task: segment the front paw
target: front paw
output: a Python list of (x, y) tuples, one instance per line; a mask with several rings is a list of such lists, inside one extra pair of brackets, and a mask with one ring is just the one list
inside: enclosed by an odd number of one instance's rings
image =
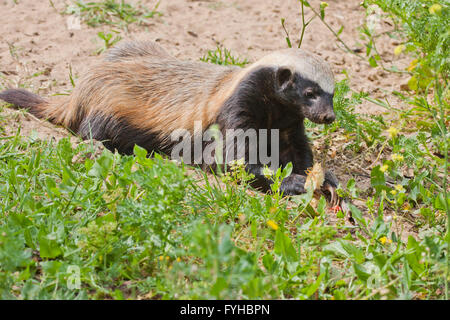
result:
[(329, 202), (331, 206), (335, 206), (339, 204), (340, 200), (336, 190), (338, 188), (339, 182), (335, 175), (330, 171), (326, 171), (325, 176), (324, 182), (321, 188), (321, 192), (322, 191)]
[(304, 193), (306, 193), (305, 187), (306, 177), (298, 174), (291, 174), (291, 175), (283, 180), (280, 187), (280, 191), (285, 195), (296, 195)]

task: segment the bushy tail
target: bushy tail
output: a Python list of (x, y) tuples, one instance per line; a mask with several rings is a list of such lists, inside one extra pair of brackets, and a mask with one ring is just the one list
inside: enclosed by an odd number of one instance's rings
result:
[(0, 93), (0, 99), (12, 104), (20, 108), (24, 108), (37, 117), (41, 117), (39, 110), (42, 106), (46, 104), (46, 100), (37, 95), (27, 91), (23, 89), (9, 89)]
[(30, 113), (39, 118), (48, 120), (54, 124), (63, 125), (68, 128), (72, 128), (71, 114), (69, 114), (69, 109), (64, 107), (68, 105), (69, 97), (67, 96), (60, 96), (54, 97), (50, 100), (44, 99), (37, 95), (23, 89), (9, 89), (0, 93), (0, 99), (12, 104), (17, 107), (27, 109)]

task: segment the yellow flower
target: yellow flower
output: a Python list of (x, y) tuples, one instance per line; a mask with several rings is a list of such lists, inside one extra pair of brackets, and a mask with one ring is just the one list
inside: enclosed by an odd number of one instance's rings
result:
[(413, 70), (416, 68), (419, 62), (419, 60), (417, 59), (415, 59), (411, 61), (409, 67), (406, 69), (411, 72)]
[(168, 260), (171, 258), (168, 256), (165, 257), (167, 261)]
[(328, 3), (326, 2), (322, 2), (321, 1), (320, 6), (322, 9), (328, 7)]
[(382, 244), (384, 245), (386, 243), (392, 243), (392, 240), (387, 238), (387, 237), (384, 236), (379, 239)]
[(243, 158), (236, 160), (232, 160), (229, 164), (231, 169), (234, 171), (244, 166), (245, 162), (244, 158)]
[(404, 192), (405, 190), (403, 186), (398, 184), (396, 186), (395, 184), (395, 188), (394, 186), (395, 190), (397, 190), (399, 192)]
[(399, 45), (395, 47), (394, 52), (395, 56), (399, 56), (406, 48), (406, 46), (404, 45)]
[(279, 227), (276, 222), (272, 220), (268, 220), (267, 223), (268, 226), (274, 230), (277, 230)]
[(392, 190), (389, 192), (393, 195), (396, 195), (397, 193), (397, 191), (396, 190)]
[(165, 260), (164, 259), (164, 256), (160, 256), (159, 259), (161, 261)]
[(389, 166), (385, 164), (386, 165), (382, 165), (380, 168), (380, 171), (384, 173), (389, 167)]
[(345, 142), (348, 142), (350, 139), (350, 134), (348, 133), (349, 134), (344, 134)]
[(274, 172), (274, 171), (267, 167), (264, 167), (263, 171), (263, 175), (268, 179), (269, 179), (273, 176)]
[(416, 77), (414, 76), (412, 76), (408, 81), (408, 83), (407, 84), (409, 89), (412, 90), (416, 91), (418, 88), (419, 83)]
[(403, 161), (404, 159), (404, 157), (402, 155), (398, 154), (392, 154), (391, 157), (392, 160), (395, 161)]
[(394, 127), (391, 127), (387, 130), (391, 138), (395, 138), (398, 135), (399, 131), (398, 129)]
[(435, 14), (439, 15), (440, 14), (442, 10), (442, 6), (438, 4), (432, 4), (434, 5), (430, 6), (429, 10), (430, 14)]
[(176, 261), (179, 262), (181, 262), (181, 258), (179, 257), (177, 257)]

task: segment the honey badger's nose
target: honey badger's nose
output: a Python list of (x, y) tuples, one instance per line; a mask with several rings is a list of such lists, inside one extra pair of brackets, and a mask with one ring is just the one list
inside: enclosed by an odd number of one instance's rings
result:
[(331, 123), (335, 121), (336, 117), (337, 116), (333, 113), (331, 114), (326, 116), (325, 120), (327, 123)]
[(333, 113), (327, 113), (321, 116), (321, 122), (326, 124), (330, 124), (331, 123), (336, 119), (336, 115)]

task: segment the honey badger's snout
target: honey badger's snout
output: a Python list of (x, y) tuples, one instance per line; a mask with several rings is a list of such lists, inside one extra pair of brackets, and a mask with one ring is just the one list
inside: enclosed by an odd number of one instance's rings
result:
[(310, 120), (316, 123), (321, 124), (329, 124), (336, 120), (336, 115), (333, 108), (333, 95), (329, 94), (323, 94), (316, 98), (308, 107), (304, 108), (304, 115)]
[(320, 123), (325, 124), (332, 124), (330, 123), (334, 122), (335, 118), (336, 118), (334, 114), (326, 114), (328, 115), (324, 115), (320, 116)]
[(320, 116), (320, 121), (325, 124), (329, 124), (335, 121), (336, 117), (333, 106), (333, 101), (334, 93), (332, 94), (328, 94), (322, 95), (322, 103), (321, 101), (322, 107), (322, 113)]
[(325, 124), (330, 124), (335, 121), (336, 117), (335, 113), (334, 112), (331, 107), (331, 110), (328, 110), (319, 116), (319, 122)]

